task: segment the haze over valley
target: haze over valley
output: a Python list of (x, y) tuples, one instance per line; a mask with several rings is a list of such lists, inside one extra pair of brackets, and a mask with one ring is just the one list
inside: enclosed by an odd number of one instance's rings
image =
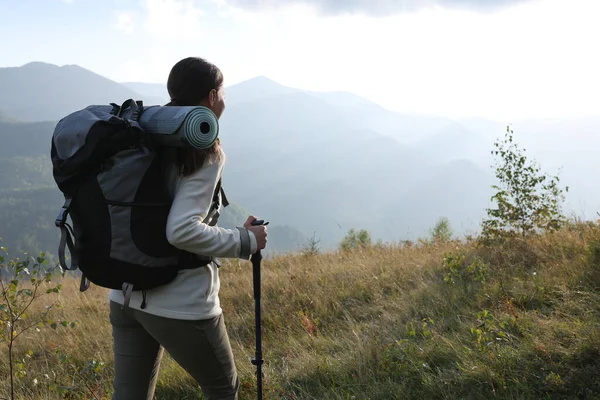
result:
[[(448, 217), (456, 236), (475, 233), (493, 194), (491, 187), (495, 182), (491, 152), (494, 140), (502, 136), (508, 123), (483, 119), (454, 119), (423, 114), (394, 112), (350, 92), (317, 92), (286, 87), (263, 75), (226, 87), (227, 109), (221, 120), (221, 138), (228, 160), (224, 175), (224, 186), (234, 206), (227, 210), (223, 223), (228, 228), (242, 223), (249, 212), (271, 221), (271, 252), (298, 251), (314, 235), (325, 249), (335, 248), (350, 229), (367, 229), (375, 240), (394, 242), (424, 238), (439, 218)], [(61, 194), (54, 185), (49, 158), (49, 143), (56, 122), (65, 115), (91, 104), (106, 104), (131, 98), (143, 100), (147, 105), (167, 103), (168, 97), (165, 85), (136, 82), (118, 83), (77, 65), (59, 66), (41, 62), (32, 62), (23, 66), (0, 69), (0, 132), (3, 142), (0, 152), (0, 211), (4, 239), (22, 250), (32, 246), (53, 253), (58, 233), (52, 221), (61, 205)], [(563, 184), (569, 186), (566, 209), (582, 218), (593, 218), (600, 205), (600, 182), (597, 178), (597, 151), (600, 147), (600, 117), (516, 121), (511, 124), (516, 139), (551, 175), (559, 172)]]

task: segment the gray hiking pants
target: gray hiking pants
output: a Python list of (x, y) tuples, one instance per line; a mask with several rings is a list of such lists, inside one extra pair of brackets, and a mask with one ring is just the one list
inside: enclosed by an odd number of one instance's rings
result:
[(172, 358), (198, 382), (207, 400), (236, 400), (239, 383), (229, 340), (222, 315), (208, 320), (180, 320), (160, 317), (129, 308), (123, 311), (120, 304), (110, 302), (110, 319), (113, 331), (114, 347), (114, 365), (115, 371), (113, 400), (149, 400), (153, 399), (160, 363), (165, 348)]

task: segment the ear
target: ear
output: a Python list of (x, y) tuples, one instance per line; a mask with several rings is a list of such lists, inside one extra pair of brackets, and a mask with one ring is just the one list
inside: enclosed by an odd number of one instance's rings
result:
[(218, 99), (217, 89), (212, 89), (209, 93), (209, 97), (208, 95), (209, 100), (209, 104), (211, 108), (215, 105)]

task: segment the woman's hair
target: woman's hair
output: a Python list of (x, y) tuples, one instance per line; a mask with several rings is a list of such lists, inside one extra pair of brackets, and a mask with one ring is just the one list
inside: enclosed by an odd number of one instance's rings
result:
[[(206, 98), (213, 89), (217, 90), (223, 85), (223, 76), (220, 70), (216, 66), (201, 58), (195, 57), (188, 57), (176, 63), (172, 68), (168, 77), (167, 88), (171, 100), (166, 106), (198, 106), (202, 100)], [(220, 141), (218, 138), (211, 147), (206, 149), (198, 149), (188, 146), (177, 149), (177, 154), (176, 161), (180, 175), (187, 176), (195, 172), (202, 167), (207, 157), (220, 154)]]

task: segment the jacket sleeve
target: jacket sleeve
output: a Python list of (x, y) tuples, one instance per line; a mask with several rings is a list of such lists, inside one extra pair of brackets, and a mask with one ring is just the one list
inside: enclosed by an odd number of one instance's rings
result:
[(223, 162), (215, 162), (204, 164), (200, 170), (189, 176), (181, 178), (177, 185), (173, 201), (167, 222), (166, 231), (167, 240), (174, 246), (182, 250), (200, 255), (227, 258), (237, 258), (247, 259), (258, 250), (255, 235), (245, 228), (241, 227), (232, 230), (206, 224), (202, 222), (206, 217), (210, 209), (214, 191), (223, 169)]

